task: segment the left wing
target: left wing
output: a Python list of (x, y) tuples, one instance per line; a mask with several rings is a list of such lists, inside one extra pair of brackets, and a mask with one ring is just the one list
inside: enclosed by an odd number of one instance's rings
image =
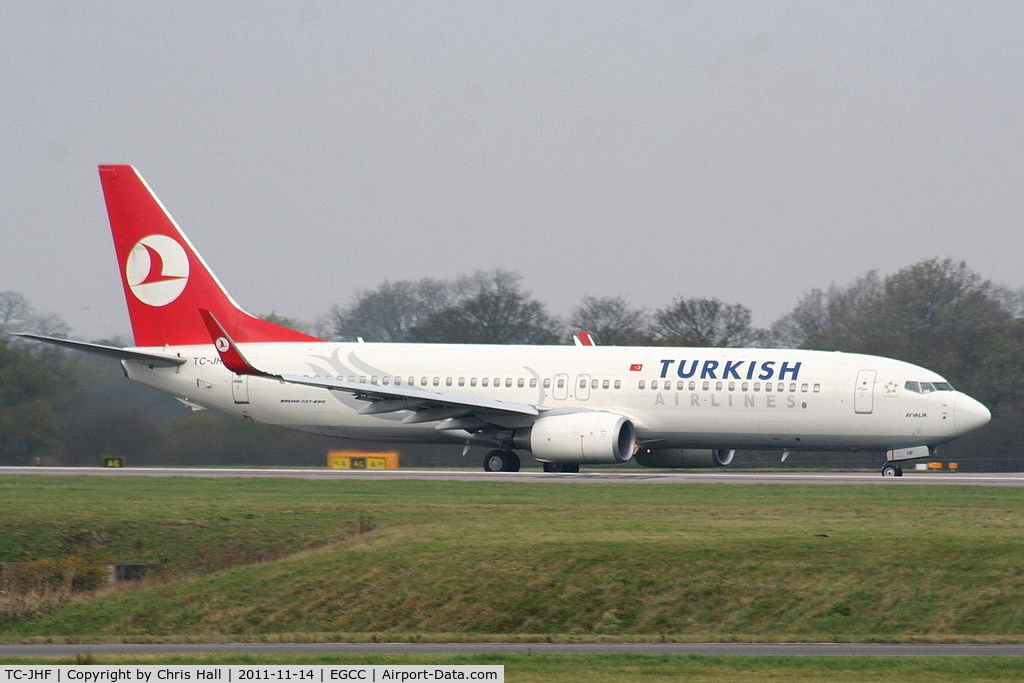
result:
[(537, 417), (541, 411), (534, 405), (490, 399), (438, 393), (410, 387), (390, 386), (346, 381), (323, 377), (314, 377), (266, 372), (253, 366), (245, 357), (217, 319), (208, 310), (201, 310), (200, 314), (208, 329), (223, 363), (229, 370), (237, 374), (267, 377), (293, 384), (315, 387), (352, 394), (357, 399), (368, 402), (359, 412), (363, 414), (382, 414), (401, 411), (412, 411), (403, 421), (407, 423), (417, 423), (464, 418), (458, 425), (446, 424), (443, 428), (479, 428), (490, 425), (508, 428), (522, 426), (523, 418)]

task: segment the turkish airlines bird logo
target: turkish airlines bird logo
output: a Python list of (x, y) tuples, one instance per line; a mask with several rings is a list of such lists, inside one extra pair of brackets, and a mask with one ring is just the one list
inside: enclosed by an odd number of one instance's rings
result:
[(188, 282), (189, 264), (186, 252), (178, 242), (168, 236), (155, 234), (143, 238), (132, 247), (125, 265), (125, 274), (129, 287), (136, 298), (147, 305), (158, 307), (167, 305), (177, 299), (183, 291)]

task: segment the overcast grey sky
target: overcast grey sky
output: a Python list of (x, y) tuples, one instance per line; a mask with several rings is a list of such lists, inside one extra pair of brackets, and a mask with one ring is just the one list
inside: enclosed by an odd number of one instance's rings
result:
[(440, 277), (499, 267), (519, 271), (527, 288), (555, 314), (567, 313), (585, 295), (619, 295), (653, 309), (678, 296), (716, 297), (751, 308), (760, 326), (786, 314), (809, 288), (848, 283), (873, 268), (886, 274), (931, 256), (960, 258), (984, 277), (1016, 289), (1024, 286), (1024, 5), (1018, 2), (401, 2), (0, 2), (0, 291), (20, 291), (41, 312), (60, 314), (79, 338), (96, 338), (129, 331), (95, 166), (101, 163), (135, 164), (237, 300), (254, 314), (273, 312), (309, 321), (386, 280)]

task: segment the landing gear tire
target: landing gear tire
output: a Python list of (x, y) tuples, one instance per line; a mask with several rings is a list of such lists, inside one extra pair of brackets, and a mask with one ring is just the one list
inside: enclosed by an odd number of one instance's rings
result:
[(484, 470), (490, 472), (518, 472), (520, 469), (520, 460), (517, 454), (512, 451), (492, 450), (485, 455), (483, 462)]
[(903, 477), (903, 471), (901, 467), (892, 463), (888, 463), (882, 467), (881, 473), (883, 477)]
[(558, 463), (553, 463), (545, 462), (543, 465), (543, 471), (549, 473), (578, 473), (580, 469), (580, 464)]

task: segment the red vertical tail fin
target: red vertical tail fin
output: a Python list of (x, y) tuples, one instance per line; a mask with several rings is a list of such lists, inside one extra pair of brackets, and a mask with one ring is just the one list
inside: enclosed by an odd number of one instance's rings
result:
[(320, 341), (315, 337), (254, 317), (240, 308), (229, 295), (137, 171), (129, 165), (101, 165), (99, 172), (136, 346), (191, 345), (210, 344), (210, 337), (199, 311), (209, 309), (236, 342)]

